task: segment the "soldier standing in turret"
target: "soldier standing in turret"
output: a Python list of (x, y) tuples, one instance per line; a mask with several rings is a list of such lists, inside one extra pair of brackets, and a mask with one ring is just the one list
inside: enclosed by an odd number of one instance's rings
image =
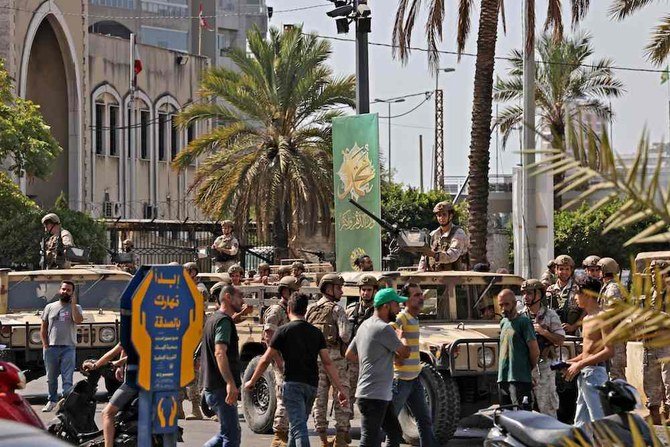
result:
[(453, 219), (455, 216), (455, 211), (452, 204), (446, 201), (437, 203), (433, 210), (440, 227), (430, 233), (430, 246), (433, 254), (422, 256), (419, 265), (419, 270), (426, 271), (434, 271), (467, 270), (469, 262), (468, 255), (469, 247), (470, 243), (468, 235), (458, 226), (453, 223)]
[(43, 261), (41, 267), (43, 269), (69, 268), (69, 264), (65, 257), (65, 252), (66, 248), (74, 246), (73, 238), (70, 232), (62, 228), (60, 218), (54, 213), (49, 213), (42, 218), (41, 222), (47, 235), (43, 241), (42, 253), (43, 255)]
[(233, 232), (233, 222), (230, 220), (225, 220), (221, 223), (222, 235), (216, 238), (211, 248), (214, 250), (214, 257), (215, 273), (223, 273), (227, 271), (229, 267), (237, 263), (239, 250), (239, 243)]
[[(336, 367), (339, 375), (339, 379), (345, 392), (349, 395), (349, 383), (348, 366), (344, 354), (350, 339), (351, 332), (345, 311), (338, 303), (342, 295), (343, 278), (338, 273), (328, 273), (322, 277), (319, 286), (323, 297), (308, 308), (305, 318), (307, 322), (319, 328), (323, 333), (326, 340), (329, 355)], [(327, 419), (328, 409), (328, 400), (332, 384), (321, 362), (319, 362), (319, 383), (313, 413), (315, 421), (315, 428), (320, 438), (322, 447), (344, 447), (348, 445), (351, 407), (347, 405), (346, 407), (336, 406), (334, 411), (335, 415), (336, 437), (333, 443), (329, 441), (327, 435), (328, 423)]]

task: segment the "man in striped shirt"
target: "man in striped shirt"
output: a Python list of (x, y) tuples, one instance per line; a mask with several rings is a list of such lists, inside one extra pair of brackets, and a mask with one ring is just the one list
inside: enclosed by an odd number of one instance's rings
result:
[[(424, 305), (424, 295), (419, 285), (412, 283), (407, 283), (402, 287), (401, 295), (408, 298), (402, 311), (397, 316), (396, 321), (390, 323), (399, 334), (400, 338), (410, 349), (410, 356), (401, 363), (394, 363), (393, 407), (397, 416), (404, 406), (408, 406), (417, 423), (421, 447), (435, 447), (439, 445), (435, 437), (432, 427), (431, 413), (426, 401), (424, 388), (419, 379), (422, 366), (420, 362), (419, 344), (420, 338), (420, 330), (418, 317)], [(387, 442), (387, 447), (398, 447), (403, 440), (398, 437), (389, 435)]]

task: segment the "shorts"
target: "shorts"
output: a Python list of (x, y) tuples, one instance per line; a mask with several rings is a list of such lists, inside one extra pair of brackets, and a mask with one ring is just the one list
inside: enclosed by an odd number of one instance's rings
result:
[(134, 388), (128, 384), (124, 382), (114, 393), (110, 399), (109, 404), (119, 409), (123, 408), (131, 402), (138, 394), (138, 390)]

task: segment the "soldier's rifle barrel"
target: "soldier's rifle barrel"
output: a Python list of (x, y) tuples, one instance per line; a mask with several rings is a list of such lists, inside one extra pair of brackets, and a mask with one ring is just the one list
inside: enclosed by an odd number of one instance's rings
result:
[(376, 222), (383, 228), (396, 236), (399, 232), (398, 226), (391, 224), (382, 218), (375, 215), (352, 199), (349, 199), (349, 202), (360, 210)]
[(499, 281), (502, 278), (499, 276), (494, 276), (489, 283), (482, 293), (476, 301), (473, 306), (473, 309), (476, 309), (478, 305), (483, 299), (489, 291), (495, 282)]

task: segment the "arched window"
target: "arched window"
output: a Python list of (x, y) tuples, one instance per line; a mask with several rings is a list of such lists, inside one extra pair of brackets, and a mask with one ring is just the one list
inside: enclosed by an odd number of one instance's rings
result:
[(92, 107), (93, 139), (93, 145), (94, 153), (98, 155), (103, 155), (118, 156), (120, 151), (120, 143), (119, 138), (121, 127), (120, 104), (121, 100), (119, 95), (112, 86), (106, 84), (97, 88), (92, 95), (94, 106)]
[(151, 144), (152, 140), (151, 136), (153, 120), (149, 100), (142, 91), (136, 92), (134, 101), (128, 103), (126, 125), (126, 140), (128, 151), (126, 156), (131, 157), (131, 140), (133, 133), (135, 136), (134, 140), (136, 145), (134, 148), (136, 158), (143, 160), (151, 160)]
[(178, 103), (173, 97), (165, 96), (157, 101), (156, 106), (156, 112), (158, 129), (157, 133), (158, 143), (158, 161), (171, 161), (175, 159), (181, 149), (182, 143), (181, 131), (176, 124), (176, 115), (178, 114), (180, 107)]

